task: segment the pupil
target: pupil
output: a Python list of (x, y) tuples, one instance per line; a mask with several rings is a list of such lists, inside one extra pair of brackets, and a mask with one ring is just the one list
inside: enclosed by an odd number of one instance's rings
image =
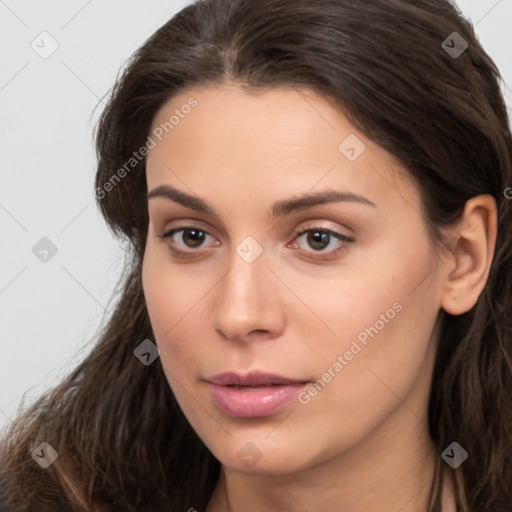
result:
[(186, 244), (190, 247), (195, 247), (199, 246), (203, 242), (205, 238), (205, 234), (203, 231), (192, 229), (185, 229), (183, 233), (183, 239)]
[(313, 249), (322, 249), (326, 247), (329, 243), (330, 236), (327, 232), (317, 231), (315, 232), (310, 232), (308, 235), (308, 242)]

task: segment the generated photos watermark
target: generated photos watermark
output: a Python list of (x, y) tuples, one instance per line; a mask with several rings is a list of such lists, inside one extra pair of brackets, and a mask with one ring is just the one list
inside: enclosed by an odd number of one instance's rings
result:
[(377, 336), (395, 317), (403, 308), (401, 303), (397, 301), (389, 308), (385, 312), (380, 314), (379, 319), (376, 320), (373, 325), (364, 329), (353, 339), (349, 349), (344, 352), (343, 355), (338, 355), (337, 358), (321, 377), (298, 395), (298, 400), (301, 404), (306, 405), (326, 387), (354, 358), (358, 354), (367, 346), (369, 341)]
[(112, 191), (121, 181), (125, 177), (147, 156), (150, 150), (157, 146), (158, 142), (162, 141), (164, 135), (169, 133), (198, 105), (198, 101), (193, 97), (189, 97), (186, 103), (182, 104), (180, 108), (175, 110), (174, 114), (170, 116), (169, 120), (160, 124), (152, 130), (151, 135), (148, 136), (145, 144), (136, 151), (133, 152), (131, 157), (115, 172), (111, 176), (101, 187), (96, 188), (95, 195), (100, 200), (104, 199), (108, 193)]

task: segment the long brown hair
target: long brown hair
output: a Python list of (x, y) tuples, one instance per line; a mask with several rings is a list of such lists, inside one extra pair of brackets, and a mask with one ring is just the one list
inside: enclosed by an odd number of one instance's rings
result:
[[(442, 312), (441, 334), (429, 404), (429, 431), (439, 455), (429, 511), (439, 510), (441, 469), (454, 472), (459, 511), (512, 511), (512, 202), (506, 192), (512, 185), (512, 140), (497, 67), (479, 44), (472, 26), (448, 0), (203, 0), (186, 7), (164, 25), (132, 56), (113, 89), (96, 131), (98, 166), (96, 178), (97, 203), (113, 234), (126, 243), (126, 268), (116, 295), (116, 307), (101, 331), (89, 356), (69, 376), (16, 418), (3, 438), (0, 453), (0, 491), (7, 510), (44, 512), (52, 510), (161, 511), (204, 510), (219, 476), (220, 465), (196, 435), (179, 408), (167, 382), (159, 360), (146, 367), (132, 353), (144, 339), (154, 339), (141, 286), (141, 269), (148, 224), (144, 157), (131, 162), (132, 154), (147, 144), (153, 118), (163, 104), (186, 87), (234, 81), (248, 88), (307, 87), (333, 100), (356, 127), (398, 159), (409, 172), (421, 190), (425, 220), (434, 241), (440, 240), (440, 229), (458, 218), (467, 199), (482, 193), (491, 194), (497, 202), (498, 240), (488, 281), (474, 309), (457, 317)], [(470, 455), (456, 471), (440, 460), (441, 452), (456, 440)], [(60, 455), (51, 466), (43, 470), (30, 455), (41, 442), (48, 442)]]

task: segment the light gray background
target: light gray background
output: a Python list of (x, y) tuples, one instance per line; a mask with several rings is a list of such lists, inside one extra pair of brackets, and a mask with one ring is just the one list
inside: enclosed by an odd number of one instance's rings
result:
[[(0, 253), (0, 428), (6, 426), (14, 416), (23, 394), (28, 391), (28, 402), (63, 377), (88, 351), (109, 301), (123, 262), (123, 250), (111, 236), (95, 207), (93, 187), (95, 157), (92, 141), (92, 129), (103, 106), (101, 99), (113, 84), (120, 68), (138, 46), (188, 1), (82, 0), (0, 0), (0, 234), (2, 243)], [(505, 81), (503, 89), (512, 113), (512, 0), (458, 0), (459, 7), (474, 23), (482, 44), (498, 65)], [(36, 258), (31, 249), (43, 237), (49, 237), (59, 251), (45, 263)], [(48, 32), (59, 45), (53, 54), (44, 60), (32, 47), (33, 43), (40, 53), (51, 49), (52, 40), (41, 32)]]

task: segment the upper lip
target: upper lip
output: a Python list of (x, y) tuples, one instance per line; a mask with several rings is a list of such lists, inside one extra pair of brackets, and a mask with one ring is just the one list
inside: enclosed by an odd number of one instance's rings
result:
[(233, 385), (258, 387), (258, 386), (303, 384), (309, 381), (306, 380), (292, 379), (279, 375), (258, 371), (254, 371), (246, 374), (242, 374), (230, 371), (218, 374), (204, 379), (209, 383), (218, 385), (227, 386)]

